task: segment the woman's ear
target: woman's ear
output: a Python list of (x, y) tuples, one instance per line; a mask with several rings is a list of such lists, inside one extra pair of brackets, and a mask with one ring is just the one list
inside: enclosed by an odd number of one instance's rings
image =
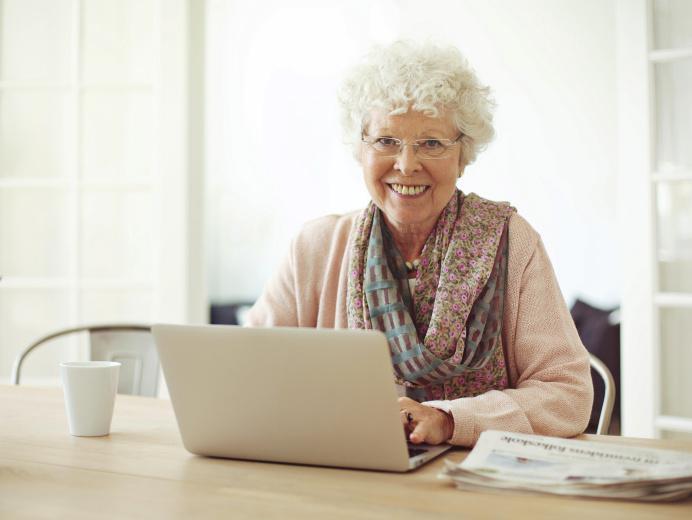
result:
[(363, 147), (363, 143), (361, 142), (357, 142), (353, 149), (353, 156), (357, 163), (361, 166), (363, 165), (363, 154), (364, 152)]
[(467, 164), (464, 157), (462, 152), (462, 154), (460, 154), (458, 168), (459, 168), (458, 173), (458, 178), (460, 178), (464, 173)]

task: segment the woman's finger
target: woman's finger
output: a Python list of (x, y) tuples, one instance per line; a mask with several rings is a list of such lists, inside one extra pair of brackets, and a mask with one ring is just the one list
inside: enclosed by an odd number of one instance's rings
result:
[(413, 431), (417, 424), (417, 420), (415, 419), (412, 411), (406, 409), (402, 409), (400, 414), (401, 420), (404, 427), (404, 432), (408, 435)]
[(426, 420), (417, 423), (415, 427), (409, 436), (409, 440), (414, 444), (418, 444), (426, 442), (429, 432), (429, 428), (430, 422)]
[(404, 428), (406, 433), (409, 434), (414, 428), (416, 423), (414, 413), (421, 405), (417, 402), (407, 397), (403, 396), (398, 399), (398, 401), (400, 408), (400, 419)]
[(411, 430), (411, 417), (412, 417), (409, 411), (405, 409), (401, 409), (400, 412), (400, 419), (402, 423), (402, 424), (407, 432)]
[(409, 408), (409, 409), (419, 404), (418, 402), (408, 397), (404, 396), (398, 398), (398, 402), (400, 406), (400, 408), (404, 409), (405, 408)]

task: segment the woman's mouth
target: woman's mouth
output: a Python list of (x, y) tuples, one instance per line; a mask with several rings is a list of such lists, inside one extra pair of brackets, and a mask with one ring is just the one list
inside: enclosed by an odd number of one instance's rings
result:
[(416, 196), (421, 194), (426, 191), (430, 187), (427, 185), (405, 185), (393, 183), (388, 185), (390, 189), (400, 195), (407, 196)]

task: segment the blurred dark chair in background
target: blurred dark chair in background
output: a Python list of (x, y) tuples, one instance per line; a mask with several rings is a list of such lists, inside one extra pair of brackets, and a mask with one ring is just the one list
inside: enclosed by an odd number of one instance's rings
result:
[[(615, 401), (610, 432), (616, 435), (620, 434), (620, 332), (619, 309), (599, 309), (577, 299), (571, 309), (571, 313), (580, 337), (587, 350), (603, 362), (612, 374), (615, 384)], [(587, 432), (591, 433), (596, 432), (600, 414), (601, 407), (604, 397), (605, 386), (602, 378), (592, 369), (592, 377), (594, 384), (594, 404)]]
[(244, 315), (252, 306), (255, 302), (245, 301), (230, 301), (232, 302), (218, 303), (212, 303), (210, 309), (210, 323), (213, 324), (240, 325), (244, 325)]

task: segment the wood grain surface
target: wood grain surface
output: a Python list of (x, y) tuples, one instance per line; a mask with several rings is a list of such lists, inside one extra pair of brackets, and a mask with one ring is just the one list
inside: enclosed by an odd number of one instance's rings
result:
[[(692, 500), (670, 504), (649, 504), (502, 493), (461, 492), (449, 483), (437, 478), (445, 457), (460, 462), (467, 452), (459, 448), (411, 473), (401, 474), (207, 458), (191, 455), (183, 448), (169, 400), (117, 395), (111, 434), (101, 438), (80, 438), (69, 435), (61, 389), (0, 386), (0, 519), (80, 518), (315, 518), (326, 519), (359, 518), (373, 519), (396, 518), (502, 518), (515, 519), (532, 518), (587, 519), (692, 518)], [(598, 437), (606, 441), (692, 451), (691, 441), (648, 440)]]

